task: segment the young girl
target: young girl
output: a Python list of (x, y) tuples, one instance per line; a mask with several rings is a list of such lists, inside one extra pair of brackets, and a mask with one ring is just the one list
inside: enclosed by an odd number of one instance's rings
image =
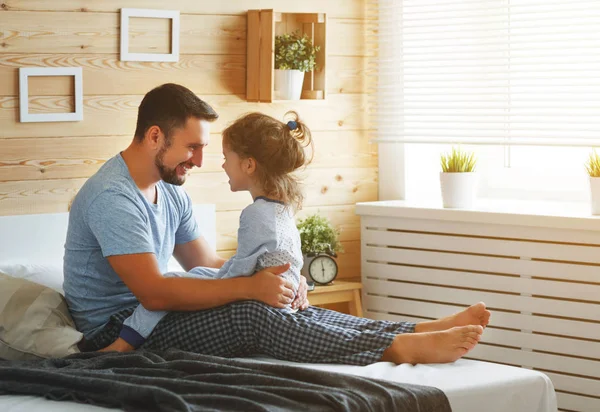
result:
[[(366, 364), (381, 360), (391, 360), (398, 363), (406, 361), (449, 362), (457, 359), (475, 346), (490, 316), (483, 304), (474, 305), (465, 311), (442, 320), (422, 323), (419, 329), (427, 333), (415, 333), (415, 323), (379, 321), (355, 317), (314, 307), (295, 313), (288, 308), (276, 309), (258, 302), (240, 302), (214, 309), (210, 314), (206, 311), (172, 313), (170, 325), (159, 325), (155, 334), (151, 333), (167, 312), (152, 312), (139, 305), (130, 317), (125, 320), (118, 340), (103, 350), (131, 350), (145, 343), (144, 348), (157, 349), (173, 348), (221, 356), (266, 355), (291, 361)], [(303, 149), (312, 145), (310, 131), (294, 112), (287, 113), (293, 120), (284, 123), (262, 113), (251, 113), (237, 120), (223, 132), (224, 169), (228, 177), (231, 191), (249, 191), (255, 201), (242, 211), (238, 233), (238, 248), (235, 255), (219, 270), (201, 267), (194, 268), (188, 273), (168, 273), (164, 275), (210, 278), (221, 278), (251, 275), (264, 268), (291, 263), (290, 269), (283, 275), (297, 290), (303, 261), (299, 234), (292, 214), (301, 207), (303, 198), (299, 182), (291, 173), (309, 162)], [(227, 336), (228, 345), (213, 345), (211, 336), (216, 333)], [(424, 357), (417, 359), (408, 355), (414, 352), (427, 352)], [(413, 335), (413, 339), (397, 339), (404, 334)]]
[[(163, 275), (167, 277), (228, 278), (252, 275), (261, 269), (290, 263), (290, 269), (282, 275), (293, 287), (295, 293), (299, 286), (303, 260), (300, 238), (294, 219), (294, 212), (301, 207), (303, 196), (298, 179), (289, 173), (307, 164), (313, 159), (307, 159), (304, 148), (313, 144), (309, 129), (299, 121), (295, 111), (285, 115), (294, 119), (284, 123), (262, 113), (251, 113), (239, 119), (223, 132), (223, 150), (224, 162), (222, 166), (230, 180), (229, 184), (232, 191), (249, 191), (255, 201), (241, 212), (238, 234), (238, 248), (235, 255), (218, 270), (213, 268), (197, 267), (187, 272), (170, 272)], [(159, 322), (169, 312), (161, 311), (149, 311), (140, 304), (130, 317), (124, 321), (117, 345), (127, 342), (130, 346), (123, 345), (131, 350), (143, 344)], [(294, 313), (289, 304), (284, 310)], [(112, 345), (103, 350), (112, 350)]]

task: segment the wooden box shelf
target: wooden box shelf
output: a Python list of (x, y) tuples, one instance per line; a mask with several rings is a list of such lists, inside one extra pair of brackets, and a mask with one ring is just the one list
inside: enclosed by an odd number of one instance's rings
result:
[(257, 102), (271, 102), (276, 100), (274, 90), (274, 50), (275, 36), (296, 31), (307, 34), (311, 38), (313, 45), (321, 47), (316, 56), (317, 68), (305, 74), (301, 99), (312, 99), (316, 100), (325, 99), (326, 91), (326, 15), (322, 13), (282, 13), (271, 10), (248, 10), (247, 37), (247, 67), (246, 100)]

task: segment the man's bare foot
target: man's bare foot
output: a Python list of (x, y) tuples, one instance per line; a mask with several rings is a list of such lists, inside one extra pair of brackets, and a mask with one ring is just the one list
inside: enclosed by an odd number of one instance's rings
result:
[(433, 321), (427, 321), (416, 324), (415, 332), (424, 332), (441, 331), (459, 326), (474, 325), (479, 325), (485, 328), (489, 323), (491, 315), (490, 311), (486, 309), (485, 303), (479, 302), (462, 311), (441, 319)]
[(392, 344), (384, 353), (381, 360), (393, 362), (397, 364), (408, 363), (414, 364), (421, 363), (446, 363), (453, 362), (462, 357), (478, 343), (484, 328), (479, 325), (469, 325), (467, 326), (461, 326), (441, 331), (418, 333), (408, 333), (397, 335)]
[(123, 352), (128, 352), (133, 351), (136, 349), (134, 347), (127, 342), (121, 338), (119, 338), (116, 340), (110, 345), (98, 351), (101, 352), (108, 352), (112, 351)]

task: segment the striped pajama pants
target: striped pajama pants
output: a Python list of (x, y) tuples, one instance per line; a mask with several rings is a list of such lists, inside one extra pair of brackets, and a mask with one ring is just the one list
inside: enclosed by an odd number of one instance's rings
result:
[[(162, 319), (141, 348), (163, 350), (171, 348), (203, 354), (225, 357), (240, 357), (261, 355), (291, 361), (309, 363), (329, 363), (365, 365), (379, 361), (385, 349), (389, 347), (397, 334), (414, 332), (415, 323), (383, 321), (360, 318), (338, 312), (311, 306), (303, 311), (289, 313), (256, 301), (242, 301), (211, 309), (192, 312), (171, 312)], [(84, 343), (82, 350), (91, 351), (106, 347), (118, 337), (124, 320), (134, 311), (133, 307), (114, 314), (107, 325), (90, 340)]]

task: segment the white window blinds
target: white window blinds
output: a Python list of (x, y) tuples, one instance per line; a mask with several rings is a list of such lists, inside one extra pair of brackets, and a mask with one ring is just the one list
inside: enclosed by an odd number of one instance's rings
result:
[(370, 6), (373, 30), (369, 30), (371, 43), (377, 52), (371, 67), (377, 85), (370, 95), (372, 128), (377, 142), (459, 143), (558, 146), (591, 146), (600, 144), (600, 0), (379, 0)]

